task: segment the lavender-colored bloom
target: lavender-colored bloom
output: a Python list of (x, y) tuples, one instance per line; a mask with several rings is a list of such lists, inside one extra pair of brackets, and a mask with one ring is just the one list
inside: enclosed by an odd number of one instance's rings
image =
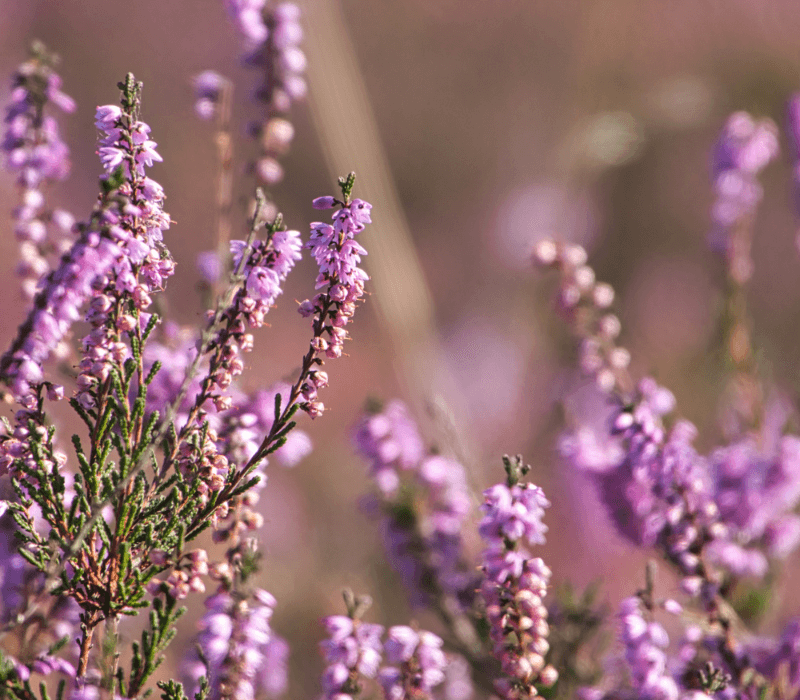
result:
[[(72, 324), (80, 318), (82, 308), (92, 298), (92, 304), (87, 319), (95, 330), (84, 339), (85, 354), (78, 383), (78, 399), (86, 409), (93, 405), (92, 388), (98, 380), (107, 376), (109, 359), (121, 363), (125, 358), (114, 333), (103, 330), (109, 322), (115, 325), (117, 331), (130, 330), (133, 316), (125, 315), (111, 319), (108, 315), (114, 305), (110, 301), (118, 294), (127, 294), (137, 309), (144, 310), (150, 303), (149, 293), (161, 288), (175, 267), (168, 256), (162, 255), (161, 237), (171, 220), (162, 207), (164, 196), (160, 187), (144, 175), (144, 166), (159, 158), (153, 149), (155, 144), (147, 138), (149, 127), (141, 122), (130, 122), (118, 107), (110, 105), (97, 109), (96, 122), (105, 132), (99, 153), (108, 172), (122, 164), (126, 181), (119, 190), (129, 198), (129, 205), (121, 209), (117, 199), (101, 204), (101, 208), (57, 268), (49, 275), (34, 302), (34, 307), (11, 347), (0, 362), (3, 376), (20, 401), (44, 380), (42, 366), (53, 350), (65, 337)], [(138, 281), (133, 272), (134, 267), (141, 277)]]
[(632, 686), (638, 697), (648, 700), (677, 700), (680, 694), (678, 685), (668, 670), (666, 650), (669, 643), (668, 635), (661, 625), (644, 619), (638, 598), (628, 598), (620, 605), (620, 639), (624, 647), (624, 657), (629, 668)]
[(508, 480), (485, 491), (484, 516), (478, 529), (486, 543), (482, 556), (484, 577), (480, 590), (485, 602), (494, 656), (500, 661), (504, 677), (495, 680), (495, 688), (502, 697), (510, 699), (535, 694), (534, 683), (550, 685), (558, 678), (554, 668), (545, 665), (545, 656), (549, 650), (547, 610), (542, 601), (546, 594), (551, 572), (541, 559), (531, 557), (528, 547), (543, 543), (546, 529), (541, 519), (549, 502), (540, 488), (532, 484), (520, 483), (517, 479), (528, 470), (522, 466), (520, 457), (513, 460), (505, 458)]
[(225, 0), (226, 10), (238, 29), (250, 44), (257, 45), (265, 41), (269, 33), (263, 18), (263, 13), (265, 5), (265, 0)]
[(194, 77), (192, 82), (195, 94), (195, 112), (199, 118), (206, 120), (210, 119), (216, 114), (219, 102), (221, 101), (223, 91), (230, 88), (230, 81), (216, 71), (206, 70)]
[[(259, 142), (262, 152), (252, 165), (252, 170), (262, 182), (271, 186), (283, 179), (283, 169), (277, 159), (288, 150), (294, 134), (292, 124), (285, 117), (293, 102), (303, 98), (307, 90), (303, 75), (306, 65), (305, 56), (299, 46), (303, 33), (299, 23), (300, 10), (296, 4), (285, 2), (269, 5), (263, 0), (224, 0), (229, 15), (243, 37), (246, 51), (244, 63), (260, 70), (263, 76), (263, 83), (256, 89), (255, 98), (266, 105), (266, 113), (262, 123), (251, 124), (250, 132)], [(207, 94), (198, 101), (197, 109), (201, 116), (213, 113), (215, 98)], [(211, 83), (207, 76), (204, 85)]]
[[(710, 466), (714, 481), (715, 501), (719, 509), (721, 519), (729, 529), (733, 541), (717, 547), (711, 553), (714, 558), (725, 559), (727, 568), (737, 573), (762, 576), (766, 573), (767, 563), (762, 552), (747, 548), (762, 544), (772, 556), (785, 556), (797, 546), (800, 533), (800, 519), (793, 512), (800, 500), (800, 439), (788, 435), (775, 438), (747, 435), (731, 445), (715, 450), (709, 458)], [(743, 568), (737, 572), (737, 563)]]
[[(423, 445), (418, 430), (405, 405), (398, 401), (391, 401), (382, 412), (364, 416), (356, 428), (354, 439), (357, 451), (367, 460), (378, 492), (376, 505), (387, 518), (384, 522), (384, 541), (393, 567), (398, 571), (415, 605), (422, 605), (442, 593), (468, 607), (477, 583), (463, 560), (461, 532), (471, 509), (464, 468), (455, 461), (439, 455), (424, 456)], [(412, 501), (406, 502), (407, 494), (400, 488), (403, 483), (411, 489)], [(415, 517), (408, 519), (408, 509), (413, 509)]]
[[(282, 292), (281, 285), (296, 263), (301, 257), (301, 241), (298, 231), (289, 230), (275, 232), (270, 240), (258, 243), (253, 246), (243, 270), (246, 279), (244, 291), (238, 299), (239, 307), (245, 311), (252, 325), (261, 325), (259, 321), (268, 311)], [(244, 241), (235, 240), (230, 243), (234, 269), (238, 269), (246, 247)]]
[(200, 632), (197, 640), (207, 663), (205, 668), (193, 652), (186, 661), (183, 669), (192, 693), (197, 692), (200, 677), (206, 674), (210, 687), (209, 700), (219, 700), (223, 697), (252, 698), (262, 691), (270, 697), (278, 696), (286, 687), (286, 645), (284, 640), (277, 640), (269, 624), (276, 602), (269, 592), (257, 589), (251, 598), (243, 599), (221, 590), (205, 600), (207, 611), (200, 623)]
[[(303, 317), (311, 317), (314, 335), (310, 344), (318, 361), (322, 354), (331, 359), (340, 357), (344, 351), (344, 342), (349, 337), (345, 327), (353, 316), (357, 305), (364, 293), (364, 284), (370, 277), (357, 265), (366, 251), (352, 239), (371, 221), (369, 213), (372, 205), (355, 198), (333, 214), (334, 226), (317, 222), (311, 223), (311, 238), (304, 247), (310, 248), (319, 266), (316, 288), (327, 288), (312, 299), (303, 301), (297, 310)], [(317, 400), (315, 382), (307, 382), (303, 397), (307, 400), (299, 406), (314, 419), (324, 412), (324, 404)], [(348, 179), (352, 189), (354, 173)]]
[(386, 661), (394, 665), (381, 668), (378, 674), (378, 680), (382, 687), (386, 698), (390, 700), (406, 700), (406, 698), (430, 698), (433, 688), (444, 682), (447, 660), (442, 649), (443, 642), (437, 635), (424, 631), (418, 632), (407, 626), (398, 626), (389, 628), (385, 645)]
[(753, 214), (762, 197), (762, 189), (757, 179), (758, 174), (779, 152), (776, 126), (770, 119), (756, 121), (746, 112), (737, 112), (730, 116), (723, 128), (712, 155), (711, 170), (716, 199), (712, 208), (712, 219), (714, 226), (710, 235), (711, 247), (725, 255), (733, 278), (742, 284), (752, 276), (752, 263), (748, 251), (738, 244), (733, 230), (735, 226)]
[(28, 299), (33, 299), (39, 282), (52, 267), (54, 257), (64, 253), (74, 220), (70, 214), (62, 210), (47, 211), (43, 190), (49, 182), (66, 178), (70, 170), (69, 149), (60, 137), (57, 120), (43, 112), (50, 102), (66, 112), (73, 112), (76, 104), (60, 90), (61, 79), (52, 69), (53, 58), (46, 55), (43, 47), (35, 47), (32, 58), (21, 65), (13, 77), (13, 87), (5, 118), (6, 127), (0, 147), (6, 154), (6, 164), (9, 170), (15, 173), (20, 192), (20, 203), (13, 211), (15, 235), (20, 242), (21, 261), (17, 269), (22, 279), (23, 294)]
[(355, 694), (359, 677), (374, 678), (378, 671), (382, 656), (381, 639), (384, 627), (339, 615), (326, 617), (322, 622), (330, 638), (319, 643), (326, 665), (322, 678), (323, 694), (325, 698), (340, 700)]

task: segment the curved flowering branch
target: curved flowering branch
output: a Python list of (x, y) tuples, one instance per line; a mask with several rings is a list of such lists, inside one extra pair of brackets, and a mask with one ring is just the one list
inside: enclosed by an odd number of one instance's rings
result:
[(317, 399), (318, 391), (328, 385), (327, 372), (316, 368), (324, 365), (323, 356), (331, 359), (340, 357), (343, 353), (344, 342), (348, 337), (346, 327), (364, 293), (364, 284), (370, 278), (358, 265), (367, 251), (353, 239), (371, 222), (370, 212), (372, 205), (359, 199), (351, 199), (356, 174), (352, 173), (348, 177), (339, 179), (343, 200), (338, 200), (330, 195), (313, 200), (316, 209), (340, 207), (333, 216), (334, 226), (313, 222), (311, 239), (305, 247), (311, 248), (319, 267), (316, 288), (326, 288), (312, 299), (302, 302), (298, 310), (301, 315), (312, 319), (313, 334), (308, 351), (303, 359), (299, 375), (286, 397), (276, 396), (275, 420), (271, 429), (245, 468), (249, 469), (284, 444), (287, 433), (295, 425), (290, 419), (299, 408), (314, 419), (324, 413), (324, 404)]

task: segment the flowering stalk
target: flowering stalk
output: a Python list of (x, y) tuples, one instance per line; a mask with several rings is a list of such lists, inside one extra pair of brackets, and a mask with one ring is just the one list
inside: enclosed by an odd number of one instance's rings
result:
[(376, 677), (382, 658), (381, 638), (384, 630), (383, 626), (364, 622), (360, 619), (371, 604), (371, 599), (366, 596), (355, 596), (349, 591), (345, 591), (344, 596), (347, 607), (347, 615), (336, 615), (325, 618), (323, 622), (329, 638), (319, 644), (326, 663), (322, 676), (323, 697), (329, 700), (352, 700), (361, 694), (364, 680)]
[[(98, 152), (107, 172), (97, 210), (61, 267), (51, 275), (7, 360), (6, 374), (23, 406), (2, 439), (4, 467), (10, 470), (18, 501), (10, 504), (24, 544), (19, 553), (36, 569), (48, 575), (47, 591), (73, 598), (82, 609), (80, 649), (73, 698), (97, 692), (89, 657), (95, 628), (105, 620), (104, 669), (99, 684), (108, 691), (136, 698), (157, 666), (182, 611), (175, 604), (190, 589), (200, 590), (208, 556), (201, 549), (185, 555), (183, 546), (210, 523), (215, 510), (242, 493), (250, 483), (209, 500), (206, 480), (192, 478), (199, 468), (159, 470), (149, 479), (143, 465), (153, 464), (155, 448), (163, 446), (158, 413), (146, 414), (147, 390), (159, 369), (157, 364), (145, 371), (142, 350), (158, 320), (147, 312), (153, 294), (161, 290), (174, 266), (161, 240), (170, 218), (162, 211), (163, 190), (145, 174), (145, 168), (160, 159), (146, 124), (138, 120), (141, 86), (130, 76), (121, 84), (123, 105), (98, 108), (96, 125), (105, 133)], [(57, 450), (44, 410), (45, 393), (57, 399), (62, 393), (43, 378), (42, 356), (25, 357), (29, 337), (41, 342), (40, 327), (64, 329), (46, 321), (68, 307), (70, 321), (89, 298), (88, 322), (91, 330), (85, 338), (76, 395), (70, 403), (88, 428), (90, 447), (85, 451), (79, 437), (73, 438), (79, 469), (70, 492), (65, 477), (66, 456)], [(134, 646), (129, 676), (116, 663), (117, 618), (151, 604), (151, 627)], [(241, 288), (268, 307), (275, 292), (267, 293), (257, 270), (265, 258), (284, 268), (292, 266), (265, 248), (248, 246), (249, 275), (257, 281)], [(230, 357), (214, 354), (211, 362), (218, 386), (219, 370)], [(165, 569), (173, 570), (166, 583), (151, 580)], [(36, 520), (40, 514), (50, 531), (42, 534)], [(77, 266), (93, 253), (98, 264)], [(66, 281), (79, 289), (66, 296)], [(288, 254), (297, 256), (299, 244), (288, 249)], [(259, 308), (244, 310), (252, 316)]]
[(551, 574), (549, 569), (540, 558), (532, 558), (526, 547), (543, 544), (547, 528), (542, 522), (544, 511), (550, 504), (540, 488), (531, 484), (524, 484), (519, 481), (529, 470), (520, 457), (503, 457), (508, 480), (485, 491), (484, 515), (478, 530), (487, 544), (482, 556), (484, 577), (480, 590), (485, 602), (494, 656), (500, 662), (504, 676), (495, 681), (495, 688), (501, 696), (510, 700), (536, 697), (538, 693), (537, 685), (552, 686), (558, 678), (558, 672), (544, 661), (549, 650), (547, 612), (543, 604)]
[(246, 64), (262, 71), (263, 82), (256, 92), (257, 99), (264, 104), (266, 113), (263, 122), (250, 125), (251, 136), (259, 141), (262, 153), (252, 168), (259, 181), (270, 187), (283, 180), (283, 169), (277, 159), (288, 151), (295, 130), (287, 116), (293, 101), (301, 100), (306, 95), (306, 84), (302, 77), (307, 60), (298, 45), (302, 38), (302, 30), (299, 23), (300, 9), (295, 3), (281, 2), (273, 6), (262, 0), (243, 2), (236, 0), (225, 0), (229, 14), (245, 38), (247, 53), (244, 60)]
[(426, 631), (418, 631), (408, 626), (394, 626), (388, 630), (384, 646), (387, 662), (394, 665), (382, 667), (378, 673), (378, 680), (383, 689), (385, 698), (389, 700), (431, 700), (433, 689), (445, 680), (446, 657), (442, 650), (443, 642), (437, 635)]

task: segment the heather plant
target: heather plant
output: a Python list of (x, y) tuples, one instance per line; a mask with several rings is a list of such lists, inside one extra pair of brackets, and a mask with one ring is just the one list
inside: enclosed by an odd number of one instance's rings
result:
[[(163, 700), (252, 700), (288, 694), (290, 644), (272, 624), (281, 601), (265, 589), (258, 534), (269, 515), (260, 505), (271, 462), (297, 465), (313, 448), (298, 420), (322, 418), (329, 363), (344, 357), (354, 315), (368, 293), (370, 278), (361, 263), (368, 251), (356, 239), (372, 222), (372, 204), (358, 198), (355, 173), (339, 179), (337, 193), (316, 197), (310, 205), (330, 219), (311, 223), (309, 237), (287, 227), (271, 188), (284, 178), (280, 161), (294, 137), (289, 110), (306, 94), (300, 11), (294, 4), (244, 0), (224, 3), (245, 44), (244, 64), (259, 71), (260, 119), (247, 127), (257, 151), (245, 168), (235, 169), (232, 145), (233, 81), (210, 69), (194, 77), (196, 116), (213, 121), (217, 148), (215, 246), (197, 259), (209, 309), (198, 327), (182, 327), (170, 319), (163, 299), (176, 266), (168, 247), (179, 230), (165, 210), (166, 192), (149, 174), (163, 160), (143, 115), (142, 85), (129, 73), (119, 85), (120, 102), (96, 108), (100, 168), (98, 201), (85, 220), (47, 204), (46, 193), (70, 173), (69, 153), (54, 115), (76, 107), (62, 90), (55, 59), (38, 43), (13, 77), (2, 148), (20, 195), (12, 214), (22, 262), (18, 269), (29, 310), (0, 363), (9, 409), (0, 432), (0, 615), (0, 697), (16, 700), (135, 700), (158, 692)], [(466, 459), (443, 440), (429, 444), (412, 410), (399, 400), (369, 400), (364, 415), (351, 421), (354, 446), (374, 486), (360, 508), (381, 530), (387, 560), (405, 589), (414, 616), (387, 627), (371, 620), (371, 596), (344, 590), (342, 610), (330, 610), (319, 626), (320, 696), (332, 700), (468, 700), (473, 697), (699, 700), (703, 698), (800, 698), (800, 620), (789, 621), (777, 638), (761, 634), (758, 625), (783, 562), (800, 543), (800, 438), (791, 432), (792, 405), (762, 375), (747, 301), (761, 173), (780, 151), (776, 124), (737, 111), (725, 123), (711, 156), (713, 203), (709, 241), (724, 280), (720, 336), (729, 365), (720, 403), (719, 444), (701, 451), (696, 426), (680, 416), (674, 394), (650, 376), (635, 377), (610, 285), (597, 281), (585, 248), (564, 240), (541, 240), (534, 247), (533, 263), (557, 274), (556, 310), (577, 337), (577, 371), (588, 383), (557, 445), (565, 466), (589, 477), (621, 537), (654, 557), (609, 616), (594, 590), (554, 589), (556, 574), (543, 557), (550, 500), (521, 455), (501, 457), (492, 484), (476, 497)], [(261, 342), (267, 319), (306, 249), (315, 262), (314, 292), (296, 308), (311, 330), (305, 351), (287, 382), (247, 389), (245, 355)], [(204, 596), (204, 609), (178, 667), (164, 674), (163, 661), (183, 615)], [(235, 238), (231, 215), (236, 173), (246, 173), (244, 190), (253, 192), (245, 238)], [(663, 590), (655, 557), (676, 574), (680, 592)], [(789, 136), (797, 161), (797, 98), (789, 103)], [(615, 642), (601, 642), (603, 624), (615, 630)]]

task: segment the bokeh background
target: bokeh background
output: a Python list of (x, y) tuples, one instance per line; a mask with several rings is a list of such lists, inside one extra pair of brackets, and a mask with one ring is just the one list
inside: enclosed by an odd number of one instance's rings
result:
[[(272, 465), (262, 501), (264, 569), (258, 581), (279, 599), (273, 626), (292, 643), (291, 697), (317, 694), (319, 617), (342, 611), (340, 592), (345, 585), (374, 597), (373, 621), (398, 625), (413, 617), (435, 629), (436, 622), (410, 608), (381, 551), (378, 530), (358, 509), (358, 500), (369, 488), (365, 467), (353, 453), (349, 436), (366, 399), (400, 396), (413, 406), (431, 442), (464, 460), (477, 493), (502, 477), (500, 454), (522, 452), (551, 499), (549, 541), (542, 554), (554, 571), (555, 583), (602, 581), (602, 596), (612, 604), (641, 585), (647, 552), (632, 549), (614, 534), (592, 490), (560, 460), (555, 449), (569, 395), (578, 387), (571, 337), (552, 310), (553, 281), (529, 267), (530, 247), (542, 236), (556, 236), (585, 244), (600, 278), (615, 285), (623, 332), (636, 374), (651, 373), (676, 393), (681, 413), (701, 427), (700, 448), (715, 445), (725, 359), (717, 347), (722, 271), (706, 244), (713, 194), (709, 176), (709, 152), (726, 115), (739, 108), (782, 122), (785, 99), (800, 87), (800, 8), (794, 0), (502, 0), (403, 0), (305, 0), (310, 98), (292, 112), (297, 134), (285, 164), (286, 179), (272, 191), (290, 226), (307, 232), (313, 197), (333, 192), (335, 176), (354, 169), (361, 176), (356, 193), (374, 195), (374, 225), (366, 240), (372, 294), (356, 317), (347, 357), (330, 363), (325, 417), (303, 425), (314, 441), (315, 452), (291, 472)], [(116, 84), (129, 70), (145, 83), (143, 112), (164, 159), (151, 173), (164, 186), (174, 224), (167, 241), (179, 266), (168, 291), (168, 315), (184, 325), (203, 319), (194, 256), (214, 246), (214, 150), (211, 127), (193, 116), (191, 77), (207, 67), (225, 73), (235, 82), (234, 130), (237, 171), (234, 235), (244, 236), (245, 207), (253, 186), (243, 167), (256, 151), (245, 135), (246, 122), (260, 115), (251, 97), (257, 77), (240, 63), (241, 43), (219, 0), (0, 0), (0, 76), (10, 75), (36, 37), (62, 56), (63, 89), (77, 100), (78, 110), (60, 121), (72, 152), (73, 175), (48, 196), (84, 220), (97, 197), (94, 108), (118, 100)], [(765, 195), (756, 224), (750, 304), (764, 373), (794, 400), (798, 387), (800, 284), (790, 158), (785, 154), (763, 176)], [(253, 389), (294, 375), (308, 340), (308, 325), (295, 312), (295, 301), (310, 296), (314, 271), (307, 259), (294, 274), (250, 357), (244, 384)], [(24, 314), (14, 273), (16, 244), (8, 215), (0, 217), (0, 339), (8, 342)], [(766, 632), (800, 608), (788, 582), (778, 584)], [(173, 672), (202, 607), (199, 595), (182, 625), (165, 672)], [(0, 173), (0, 202), (8, 213), (17, 197), (10, 177)], [(797, 556), (781, 580), (790, 582), (798, 572)], [(330, 144), (351, 145), (345, 163)], [(674, 593), (674, 580), (664, 576), (661, 594)], [(5, 103), (9, 83), (0, 79), (0, 103)]]

